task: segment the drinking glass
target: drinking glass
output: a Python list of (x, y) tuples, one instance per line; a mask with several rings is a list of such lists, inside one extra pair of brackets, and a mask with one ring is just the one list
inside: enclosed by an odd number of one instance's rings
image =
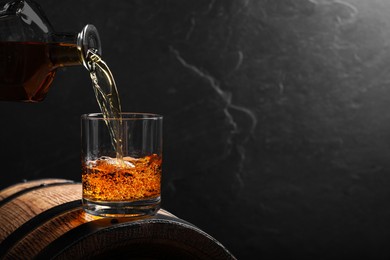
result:
[(162, 127), (163, 119), (162, 115), (143, 113), (121, 113), (121, 118), (104, 118), (101, 113), (81, 115), (82, 162), (82, 180), (83, 194), (82, 201), (84, 210), (88, 213), (99, 216), (112, 217), (125, 216), (123, 217), (154, 215), (160, 207), (161, 197), (162, 151)]

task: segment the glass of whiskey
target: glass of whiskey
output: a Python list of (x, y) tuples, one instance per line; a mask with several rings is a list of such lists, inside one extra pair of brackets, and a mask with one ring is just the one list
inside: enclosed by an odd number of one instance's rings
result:
[(81, 139), (82, 145), (81, 154), (83, 195), (82, 200), (84, 210), (93, 215), (108, 217), (134, 217), (153, 215), (160, 209), (161, 196), (162, 152), (162, 129), (163, 117), (157, 114), (137, 113), (121, 113), (118, 118), (109, 118), (100, 113), (81, 115)]

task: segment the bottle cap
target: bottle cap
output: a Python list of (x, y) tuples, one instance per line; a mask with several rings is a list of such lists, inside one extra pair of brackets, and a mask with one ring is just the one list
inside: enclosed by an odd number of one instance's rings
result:
[(84, 66), (89, 70), (91, 69), (89, 66), (87, 59), (88, 55), (88, 51), (91, 51), (101, 56), (102, 53), (101, 44), (100, 38), (97, 30), (95, 26), (88, 24), (83, 29), (78, 35), (77, 40), (77, 45), (81, 53), (82, 61)]

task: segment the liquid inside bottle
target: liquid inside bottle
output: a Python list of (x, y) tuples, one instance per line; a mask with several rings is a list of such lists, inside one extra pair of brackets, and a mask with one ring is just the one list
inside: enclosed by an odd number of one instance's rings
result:
[(0, 2), (0, 100), (13, 101), (36, 102), (42, 101), (48, 93), (58, 68), (66, 66), (84, 65), (90, 73), (97, 101), (103, 114), (112, 137), (112, 143), (117, 153), (117, 157), (121, 162), (123, 156), (121, 126), (121, 108), (118, 93), (113, 76), (105, 62), (101, 58), (101, 48), (100, 39), (96, 28), (92, 25), (86, 25), (80, 33), (55, 33), (38, 4), (30, 0), (11, 0), (4, 2)]
[(43, 100), (48, 92), (56, 73), (56, 69), (61, 66), (80, 65), (81, 63), (80, 55), (78, 53), (76, 44), (64, 43), (23, 42), (0, 42), (0, 100), (36, 102)]
[(55, 75), (58, 68), (63, 66), (86, 65), (85, 57), (88, 49), (94, 49), (101, 55), (100, 39), (96, 29), (93, 25), (86, 25), (80, 33), (55, 33), (38, 4), (31, 0), (8, 0), (0, 2), (0, 100), (11, 101), (38, 102), (43, 100), (48, 92)]

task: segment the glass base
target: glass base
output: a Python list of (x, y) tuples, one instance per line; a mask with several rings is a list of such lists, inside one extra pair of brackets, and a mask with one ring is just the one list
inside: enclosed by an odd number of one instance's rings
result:
[(97, 216), (108, 217), (133, 217), (152, 216), (156, 214), (160, 207), (161, 197), (151, 199), (134, 201), (112, 201), (106, 202), (98, 201), (94, 201), (83, 198), (82, 200), (83, 208), (87, 213)]

